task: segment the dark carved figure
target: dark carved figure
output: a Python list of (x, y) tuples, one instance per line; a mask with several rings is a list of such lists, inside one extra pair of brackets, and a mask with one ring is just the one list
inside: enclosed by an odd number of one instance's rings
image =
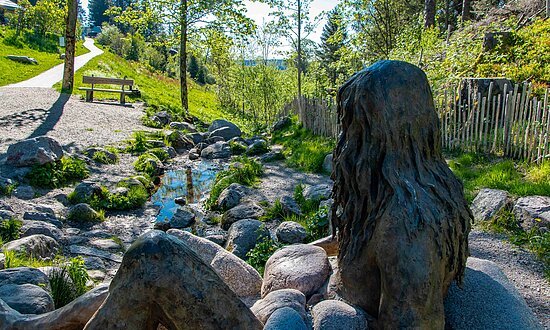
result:
[(377, 318), (376, 327), (388, 329), (412, 328), (431, 329), (443, 329), (445, 324), (443, 301), (449, 286), (454, 279), (461, 281), (468, 253), (467, 238), (472, 217), (463, 195), (462, 186), (449, 169), (441, 153), (439, 124), (427, 78), (419, 68), (408, 63), (395, 61), (381, 61), (355, 75), (341, 87), (338, 96), (338, 114), (341, 121), (342, 131), (334, 156), (335, 165), (333, 175), (335, 180), (333, 213), (334, 225), (338, 230), (340, 280), (338, 289), (342, 297), (363, 308), (371, 315)]

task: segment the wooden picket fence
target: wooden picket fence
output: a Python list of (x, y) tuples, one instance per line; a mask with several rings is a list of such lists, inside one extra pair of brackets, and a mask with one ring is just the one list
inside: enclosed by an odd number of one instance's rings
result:
[(339, 133), (339, 128), (335, 103), (331, 100), (321, 100), (312, 98), (302, 97), (301, 100), (296, 98), (284, 107), (280, 114), (282, 116), (297, 115), (300, 122), (306, 128), (312, 131), (316, 135), (334, 138), (337, 138)]
[[(528, 83), (509, 86), (505, 84), (500, 93), (494, 93), (492, 81), (484, 96), (463, 83), (434, 91), (434, 100), (441, 124), (441, 141), (443, 149), (489, 154), (539, 163), (545, 159), (550, 159), (550, 118), (549, 89), (545, 91), (544, 96), (540, 99), (532, 94), (532, 85)], [(340, 131), (335, 102), (302, 97), (301, 101), (296, 98), (284, 107), (279, 116), (297, 115), (304, 127), (321, 136), (337, 138)]]
[[(460, 85), (448, 88), (435, 94), (434, 100), (440, 119), (442, 144), (443, 148), (490, 154), (539, 163), (545, 159), (550, 159), (550, 106), (548, 102), (549, 91), (547, 89), (542, 99), (532, 96), (532, 85), (528, 83), (511, 86), (505, 85), (502, 93), (494, 95), (492, 82), (485, 97), (479, 92), (476, 96), (470, 88)], [(466, 97), (461, 91), (467, 88)]]

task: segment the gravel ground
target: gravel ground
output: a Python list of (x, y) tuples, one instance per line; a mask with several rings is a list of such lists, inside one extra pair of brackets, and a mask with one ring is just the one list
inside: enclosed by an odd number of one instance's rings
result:
[(138, 129), (144, 129), (140, 120), (144, 106), (140, 103), (128, 104), (124, 106), (114, 103), (86, 103), (77, 96), (68, 96), (47, 88), (15, 88), (1, 87), (0, 92), (0, 129), (2, 133), (0, 137), (0, 155), (6, 152), (9, 145), (26, 138), (46, 135), (56, 139), (69, 150), (74, 147), (83, 148), (93, 145), (105, 145), (114, 143), (128, 138), (132, 131)]
[(531, 252), (513, 245), (501, 235), (474, 230), (470, 233), (469, 240), (470, 253), (473, 257), (490, 260), (496, 263), (503, 271), (510, 281), (514, 284), (529, 306), (537, 316), (539, 320), (545, 329), (550, 329), (550, 283), (544, 278), (543, 271), (543, 265), (535, 257)]

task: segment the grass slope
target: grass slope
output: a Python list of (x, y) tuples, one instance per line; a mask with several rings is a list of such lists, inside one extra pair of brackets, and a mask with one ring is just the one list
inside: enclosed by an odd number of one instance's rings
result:
[[(23, 81), (31, 78), (59, 64), (63, 64), (63, 60), (59, 59), (59, 54), (32, 49), (30, 44), (23, 44), (23, 47), (18, 47), (5, 43), (5, 37), (12, 32), (3, 28), (0, 32), (0, 86), (3, 86)], [(13, 61), (7, 58), (6, 55), (15, 55), (32, 57), (38, 61), (38, 65), (26, 64)], [(77, 57), (90, 51), (83, 46), (83, 42), (79, 41), (77, 45)]]
[[(82, 87), (82, 76), (91, 75), (122, 78), (126, 76), (134, 80), (142, 94), (141, 99), (151, 106), (160, 109), (166, 109), (175, 112), (181, 112), (179, 81), (145, 69), (139, 63), (126, 60), (106, 50), (104, 54), (96, 57), (75, 73), (75, 89), (73, 93), (84, 96), (85, 92), (79, 91), (77, 87)], [(221, 118), (232, 121), (241, 127), (246, 132), (250, 132), (249, 125), (247, 121), (224, 110), (220, 105), (214, 92), (210, 90), (210, 86), (201, 86), (189, 79), (188, 87), (189, 93), (189, 107), (191, 115), (198, 117), (201, 121), (208, 122)], [(119, 95), (111, 93), (95, 93), (93, 98), (106, 99), (117, 99)], [(61, 85), (54, 86), (59, 90)]]
[(489, 158), (470, 153), (450, 157), (448, 162), (450, 167), (456, 176), (463, 182), (466, 199), (471, 202), (481, 188), (485, 188), (500, 189), (505, 190), (516, 196), (522, 196), (537, 195), (550, 196), (550, 161), (539, 165), (526, 163), (496, 158)]

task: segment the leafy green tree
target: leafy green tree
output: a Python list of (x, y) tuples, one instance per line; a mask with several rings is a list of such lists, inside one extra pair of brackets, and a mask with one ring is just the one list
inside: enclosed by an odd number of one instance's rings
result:
[(304, 69), (304, 65), (303, 60), (304, 56), (303, 51), (303, 45), (304, 41), (315, 28), (315, 24), (309, 18), (309, 12), (312, 0), (266, 0), (264, 1), (277, 11), (271, 14), (276, 17), (279, 28), (282, 33), (290, 42), (296, 53), (297, 83), (297, 95), (299, 99), (302, 94), (302, 77)]
[(230, 30), (237, 34), (250, 34), (253, 29), (253, 22), (244, 15), (243, 0), (167, 0), (151, 1), (151, 5), (165, 18), (165, 23), (179, 35), (179, 65), (181, 102), (184, 113), (188, 113), (187, 68), (188, 47), (189, 37), (199, 34), (206, 29), (213, 27), (218, 27)]
[(203, 84), (203, 85), (207, 83), (206, 82), (207, 73), (206, 69), (203, 65), (199, 66), (199, 67), (196, 79), (198, 83)]

